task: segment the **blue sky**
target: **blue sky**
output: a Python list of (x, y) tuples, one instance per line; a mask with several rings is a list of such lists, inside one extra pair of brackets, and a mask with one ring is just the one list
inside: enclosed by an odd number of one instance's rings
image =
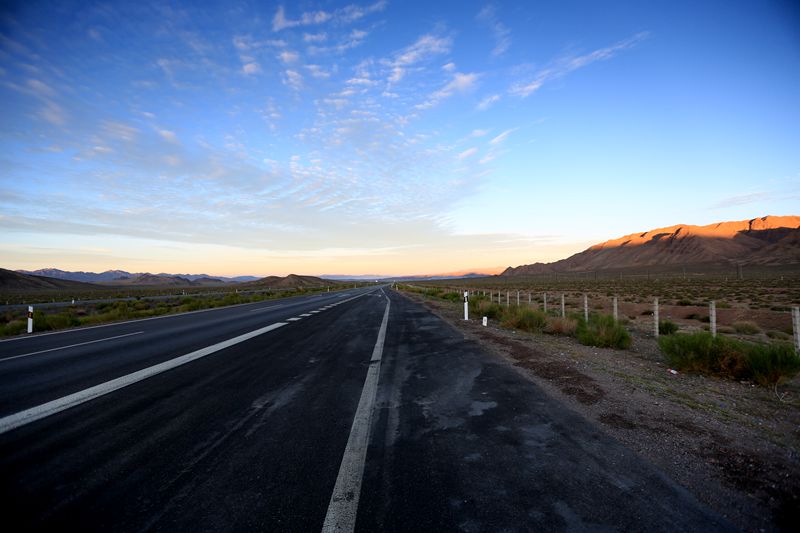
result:
[(800, 10), (790, 2), (325, 2), (92, 3), (82, 2), (4, 2), (0, 29), (0, 263), (7, 268), (121, 269), (220, 274), (416, 274), (513, 265), (563, 258), (598, 241), (678, 223), (698, 224), (797, 213), (800, 197)]

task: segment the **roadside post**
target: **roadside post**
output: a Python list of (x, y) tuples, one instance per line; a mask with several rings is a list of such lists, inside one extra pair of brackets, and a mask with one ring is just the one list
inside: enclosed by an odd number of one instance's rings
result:
[(519, 307), (520, 303), (520, 292), (518, 289), (517, 294), (517, 307)]
[(547, 313), (547, 292), (543, 293), (543, 312), (546, 313)]
[(507, 308), (510, 307), (510, 291), (507, 291), (506, 300), (506, 304)]
[(32, 333), (33, 331), (33, 306), (28, 306), (27, 321), (27, 333)]
[(794, 306), (792, 309), (792, 316), (793, 330), (795, 349), (798, 352), (800, 352), (800, 307)]
[(562, 292), (561, 297), (561, 317), (564, 318), (565, 318), (565, 296)]
[(482, 319), (482, 324), (485, 328), (487, 326), (488, 322), (488, 318), (485, 316), (483, 316)]
[(469, 291), (464, 291), (464, 321), (468, 320), (468, 303)]
[(654, 336), (658, 339), (659, 333), (659, 307), (658, 300), (657, 296), (654, 300), (654, 307), (653, 311), (654, 323)]
[(613, 296), (613, 316), (614, 322), (618, 322), (618, 300), (617, 296)]
[(586, 293), (585, 292), (583, 296), (584, 310), (584, 315), (585, 321), (588, 325), (589, 316), (588, 307), (588, 297)]
[(717, 329), (716, 310), (715, 301), (711, 301), (709, 305), (709, 313), (710, 331), (713, 337), (716, 337), (717, 333)]

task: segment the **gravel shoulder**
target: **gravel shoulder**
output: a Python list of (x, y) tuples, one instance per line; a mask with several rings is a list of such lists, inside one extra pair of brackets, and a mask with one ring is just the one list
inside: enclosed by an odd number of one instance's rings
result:
[(654, 339), (634, 329), (632, 348), (624, 351), (583, 346), (572, 338), (508, 330), (491, 323), (484, 328), (478, 320), (463, 321), (462, 306), (405, 292), (408, 297), (423, 304), (468, 336), (481, 342), (489, 351), (506, 360), (532, 382), (662, 469), (669, 476), (692, 492), (701, 501), (744, 531), (788, 531), (800, 523), (800, 376), (773, 389), (710, 377), (671, 372)]

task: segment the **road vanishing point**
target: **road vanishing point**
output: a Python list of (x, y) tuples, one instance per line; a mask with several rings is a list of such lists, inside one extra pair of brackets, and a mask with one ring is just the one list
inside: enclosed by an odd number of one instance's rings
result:
[(0, 341), (0, 481), (5, 531), (457, 531), (727, 531), (733, 528), (658, 469), (543, 392), (511, 366), (409, 299), (383, 285), (16, 338)]

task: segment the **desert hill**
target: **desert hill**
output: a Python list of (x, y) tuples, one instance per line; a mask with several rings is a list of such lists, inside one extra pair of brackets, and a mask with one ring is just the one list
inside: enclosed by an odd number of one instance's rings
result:
[(100, 286), (87, 283), (25, 274), (5, 269), (0, 268), (0, 290), (13, 291), (48, 290), (61, 290), (65, 289), (82, 290), (92, 290), (103, 289)]
[(323, 279), (318, 277), (290, 274), (285, 277), (272, 276), (268, 276), (255, 281), (245, 283), (240, 286), (244, 287), (292, 288), (309, 288), (330, 286), (338, 282)]
[(570, 257), (553, 263), (538, 263), (507, 268), (501, 275), (506, 276), (542, 274), (560, 272), (598, 271), (631, 268), (698, 265), (732, 265), (736, 264), (768, 266), (800, 264), (800, 216), (767, 216), (750, 220), (718, 223), (705, 226), (679, 225), (628, 235), (592, 246), (586, 250)]

